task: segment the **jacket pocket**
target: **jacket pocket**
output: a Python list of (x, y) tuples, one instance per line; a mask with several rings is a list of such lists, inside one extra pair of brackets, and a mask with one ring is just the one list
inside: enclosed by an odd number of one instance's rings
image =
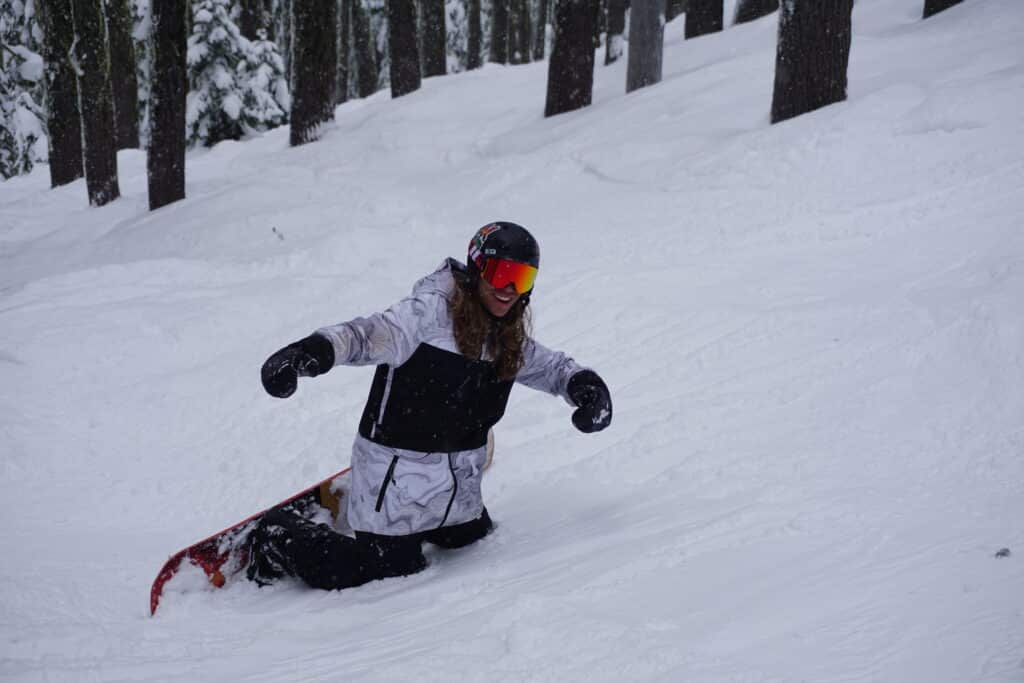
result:
[(392, 480), (395, 468), (399, 458), (396, 454), (392, 459), (380, 487), (379, 493), (376, 502), (375, 509), (376, 513), (381, 511), (386, 491)]

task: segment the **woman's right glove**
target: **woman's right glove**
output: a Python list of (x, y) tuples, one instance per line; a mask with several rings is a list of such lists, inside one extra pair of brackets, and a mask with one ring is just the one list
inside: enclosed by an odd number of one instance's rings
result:
[(593, 370), (582, 370), (571, 377), (567, 386), (569, 398), (578, 406), (572, 416), (572, 421), (576, 428), (585, 433), (597, 432), (609, 426), (612, 416), (612, 405), (609, 391), (603, 380)]
[(333, 367), (335, 359), (333, 346), (327, 338), (318, 334), (314, 334), (301, 340), (286, 346), (269, 357), (262, 367), (261, 377), (264, 388), (271, 395), (278, 398), (287, 398), (296, 391), (298, 377), (314, 377), (327, 372)]

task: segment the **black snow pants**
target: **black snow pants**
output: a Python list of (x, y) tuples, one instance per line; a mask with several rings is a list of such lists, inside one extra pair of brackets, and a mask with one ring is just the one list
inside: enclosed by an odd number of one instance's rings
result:
[(335, 590), (357, 586), (374, 580), (411, 574), (424, 570), (428, 564), (422, 550), (422, 543), (426, 542), (448, 549), (466, 546), (486, 536), (494, 528), (486, 507), (479, 518), (460, 524), (420, 533), (398, 536), (389, 536), (360, 532), (353, 538), (338, 533), (325, 524), (317, 524), (293, 513), (279, 511), (268, 514), (253, 533), (248, 577), (263, 586), (285, 575), (296, 577), (315, 589)]

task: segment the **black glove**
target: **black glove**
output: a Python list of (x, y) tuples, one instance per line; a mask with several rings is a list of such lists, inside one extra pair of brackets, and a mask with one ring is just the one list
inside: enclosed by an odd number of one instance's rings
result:
[(332, 344), (328, 339), (318, 334), (314, 334), (301, 340), (286, 346), (269, 357), (262, 367), (261, 377), (264, 388), (270, 395), (280, 398), (287, 398), (296, 391), (298, 377), (313, 377), (327, 372), (333, 367), (335, 358)]
[(578, 407), (572, 415), (572, 421), (576, 428), (585, 433), (590, 433), (602, 430), (610, 424), (612, 417), (612, 405), (609, 391), (603, 380), (594, 372), (590, 370), (584, 370), (577, 373), (570, 378), (568, 385), (568, 394), (570, 398)]

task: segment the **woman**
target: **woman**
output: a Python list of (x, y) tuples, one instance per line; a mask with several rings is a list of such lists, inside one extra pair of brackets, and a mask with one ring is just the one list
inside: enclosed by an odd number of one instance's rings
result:
[(421, 545), (425, 541), (447, 548), (461, 547), (484, 537), (493, 527), (481, 496), (481, 477), (485, 462), (488, 430), (502, 417), (514, 381), (562, 397), (575, 406), (572, 423), (583, 432), (599, 431), (611, 424), (612, 404), (603, 379), (565, 355), (548, 349), (531, 339), (528, 308), (539, 263), (539, 246), (527, 230), (513, 223), (496, 222), (479, 229), (470, 242), (466, 266), (450, 258), (414, 286), (411, 295), (381, 313), (323, 328), (273, 354), (262, 367), (262, 381), (269, 394), (283, 399), (295, 392), (298, 377), (315, 377), (338, 365), (378, 365), (353, 448), (351, 489), (348, 498), (348, 521), (356, 533), (354, 539), (290, 513), (268, 514), (254, 532), (249, 577), (262, 585), (287, 574), (318, 588), (340, 589), (391, 576), (408, 575), (427, 566)]

